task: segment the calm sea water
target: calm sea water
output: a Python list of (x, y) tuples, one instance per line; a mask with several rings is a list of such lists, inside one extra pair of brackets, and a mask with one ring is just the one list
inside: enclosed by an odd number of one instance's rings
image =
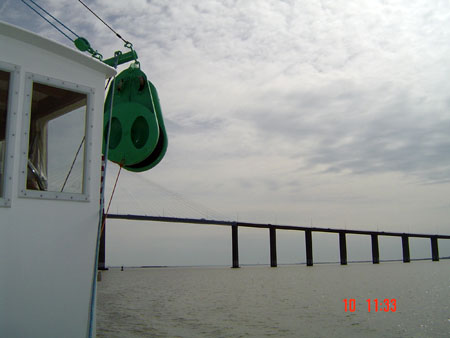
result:
[[(102, 281), (98, 284), (97, 337), (422, 337), (450, 337), (450, 261), (421, 261), (408, 263), (393, 262), (374, 265), (368, 263), (352, 264), (347, 266), (333, 265), (264, 267), (220, 268), (159, 268), (112, 270), (102, 273)], [(396, 312), (374, 311), (374, 300), (369, 313), (367, 299), (396, 299)], [(355, 312), (345, 311), (344, 299), (355, 299)], [(391, 310), (394, 302), (389, 302)]]

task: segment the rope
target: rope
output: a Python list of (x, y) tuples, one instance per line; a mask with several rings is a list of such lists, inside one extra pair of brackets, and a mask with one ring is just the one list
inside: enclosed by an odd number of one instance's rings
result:
[(123, 38), (118, 32), (117, 32), (100, 17), (83, 2), (84, 1), (78, 0), (83, 6), (87, 9), (98, 19), (107, 27), (119, 38), (127, 45), (131, 45), (131, 43)]
[(83, 136), (83, 138), (77, 151), (74, 159), (71, 166), (69, 171), (66, 177), (62, 187), (61, 190), (62, 193), (64, 189), (64, 188), (71, 173), (77, 159), (79, 153), (85, 140), (85, 136)]
[(105, 87), (105, 91), (107, 89), (110, 83), (112, 77), (109, 77), (107, 83)]
[(116, 177), (115, 183), (111, 194), (107, 209), (106, 214), (103, 218), (102, 226), (101, 231), (101, 233), (103, 233), (106, 221), (106, 216), (109, 212), (109, 211), (112, 201), (116, 188), (118, 181), (123, 165), (120, 165), (118, 173)]
[[(57, 30), (71, 41), (74, 42), (74, 40), (65, 33), (53, 23), (44, 16), (38, 11), (29, 4), (23, 0), (21, 0), (23, 3), (31, 9), (42, 18), (46, 21)], [(34, 1), (32, 0), (28, 0), (32, 3), (46, 14), (74, 35), (78, 38), (79, 38), (79, 36), (69, 28), (47, 11), (39, 5)]]

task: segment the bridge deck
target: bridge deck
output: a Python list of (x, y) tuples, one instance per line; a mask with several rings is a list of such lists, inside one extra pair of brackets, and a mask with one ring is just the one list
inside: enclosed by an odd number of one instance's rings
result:
[[(378, 236), (396, 236), (401, 238), (402, 242), (403, 262), (407, 263), (410, 262), (409, 237), (422, 238), (429, 238), (431, 241), (431, 252), (433, 261), (439, 261), (438, 239), (450, 239), (450, 235), (407, 233), (376, 231), (311, 227), (255, 223), (245, 222), (212, 220), (208, 219), (179, 218), (175, 217), (153, 216), (122, 214), (109, 214), (105, 216), (110, 219), (118, 219), (144, 221), (199, 224), (212, 225), (230, 226), (232, 231), (232, 268), (239, 268), (238, 231), (238, 227), (245, 227), (269, 229), (270, 257), (270, 267), (277, 267), (276, 230), (284, 230), (305, 231), (305, 236), (306, 254), (307, 266), (313, 266), (312, 232), (316, 232), (335, 233), (339, 234), (340, 259), (341, 265), (347, 265), (347, 253), (346, 234), (370, 235), (372, 246), (372, 262), (377, 265), (380, 261), (379, 254)], [(104, 266), (104, 262), (99, 262), (99, 266)], [(104, 233), (102, 233), (102, 238), (104, 241)], [(104, 255), (99, 256), (104, 260)], [(100, 249), (105, 250), (104, 246)]]
[(301, 226), (283, 225), (256, 223), (232, 221), (225, 221), (205, 219), (183, 218), (159, 216), (133, 215), (129, 214), (108, 214), (107, 219), (122, 219), (127, 220), (150, 221), (160, 222), (179, 223), (214, 225), (231, 226), (236, 225), (240, 227), (265, 228), (273, 228), (283, 230), (311, 231), (316, 232), (339, 233), (369, 235), (392, 236), (405, 236), (410, 237), (429, 238), (433, 237), (439, 239), (450, 239), (450, 235), (426, 234), (393, 232), (377, 231), (361, 230), (343, 229), (331, 228), (309, 227)]

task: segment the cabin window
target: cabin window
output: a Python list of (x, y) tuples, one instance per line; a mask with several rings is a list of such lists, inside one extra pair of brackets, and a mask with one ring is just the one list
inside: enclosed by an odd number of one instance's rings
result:
[(19, 66), (0, 61), (0, 207), (9, 207), (11, 204), (11, 192), (13, 165), (15, 156), (14, 151), (15, 138), (16, 120), (17, 114), (20, 68)]
[(22, 167), (24, 189), (22, 189), (22, 196), (48, 198), (84, 200), (88, 200), (87, 189), (88, 174), (87, 176), (88, 149), (91, 142), (86, 126), (90, 125), (88, 112), (92, 110), (90, 106), (90, 91), (81, 86), (35, 75), (27, 75), (29, 80), (27, 97), (29, 110), (25, 130), (27, 151), (27, 155)]
[(6, 145), (6, 131), (8, 107), (8, 100), (10, 84), (10, 79), (11, 75), (10, 72), (0, 70), (0, 198), (4, 196), (4, 189), (5, 181), (4, 183), (5, 173), (5, 167)]

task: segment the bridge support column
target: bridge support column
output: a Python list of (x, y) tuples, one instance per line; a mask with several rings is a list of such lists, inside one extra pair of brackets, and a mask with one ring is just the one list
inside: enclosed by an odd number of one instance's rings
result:
[(106, 217), (103, 213), (103, 219), (104, 224), (102, 233), (101, 233), (99, 250), (98, 261), (98, 270), (108, 270), (108, 268), (106, 268), (105, 261), (106, 255), (105, 250), (106, 252), (106, 222), (104, 219)]
[(403, 258), (403, 262), (407, 263), (410, 262), (410, 258), (409, 241), (409, 237), (406, 235), (402, 235), (402, 242)]
[(379, 264), (379, 252), (378, 235), (376, 234), (371, 234), (372, 253), (372, 258), (373, 264)]
[(270, 266), (273, 267), (277, 267), (277, 261), (276, 242), (276, 228), (272, 226), (269, 228), (270, 242)]
[(306, 255), (306, 260), (307, 266), (313, 266), (313, 258), (312, 239), (312, 231), (310, 230), (305, 230), (305, 237)]
[(236, 223), (235, 223), (231, 226), (232, 232), (232, 268), (239, 268), (239, 260), (238, 241), (238, 227)]
[(346, 233), (344, 232), (339, 232), (340, 253), (340, 259), (341, 265), (347, 265), (347, 258), (346, 239)]
[(438, 238), (436, 237), (432, 237), (430, 238), (431, 242), (431, 247), (432, 257), (432, 261), (439, 261), (438, 241)]

